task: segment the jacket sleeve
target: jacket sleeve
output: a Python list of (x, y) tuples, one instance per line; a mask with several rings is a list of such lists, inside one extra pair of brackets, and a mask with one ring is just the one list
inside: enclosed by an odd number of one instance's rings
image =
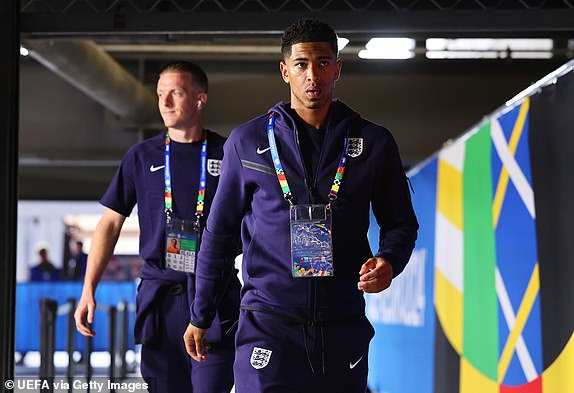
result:
[(393, 268), (394, 278), (403, 271), (409, 259), (415, 244), (419, 226), (412, 205), (407, 179), (399, 154), (397, 145), (389, 133), (389, 138), (383, 150), (381, 161), (382, 166), (379, 167), (379, 176), (375, 185), (372, 201), (372, 207), (374, 215), (380, 228), (378, 252), (374, 256), (382, 257), (389, 261)]
[(201, 328), (209, 328), (215, 316), (216, 308), (216, 300), (225, 289), (229, 272), (233, 270), (234, 258), (237, 254), (237, 243), (242, 219), (249, 203), (248, 196), (243, 178), (241, 162), (234, 142), (234, 138), (230, 137), (226, 142), (224, 148), (224, 154), (218, 188), (214, 198), (200, 248), (195, 281), (195, 297), (190, 309), (190, 319), (192, 324)]

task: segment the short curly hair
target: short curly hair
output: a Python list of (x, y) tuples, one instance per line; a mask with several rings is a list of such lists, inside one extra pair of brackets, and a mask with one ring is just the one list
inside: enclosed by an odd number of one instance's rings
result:
[(336, 57), (338, 57), (338, 52), (337, 35), (331, 26), (315, 18), (303, 18), (298, 20), (288, 27), (287, 27), (282, 36), (281, 41), (281, 52), (284, 59), (288, 58), (291, 54), (291, 49), (293, 45), (305, 42), (328, 42)]

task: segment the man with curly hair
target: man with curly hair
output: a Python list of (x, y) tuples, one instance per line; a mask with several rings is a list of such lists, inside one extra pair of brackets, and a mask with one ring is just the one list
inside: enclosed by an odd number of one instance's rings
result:
[[(282, 37), (281, 77), (290, 87), (291, 102), (277, 104), (265, 114), (235, 129), (224, 146), (225, 155), (219, 187), (207, 225), (199, 258), (195, 299), (185, 337), (188, 354), (202, 362), (210, 356), (205, 349), (205, 331), (211, 324), (213, 313), (211, 301), (221, 284), (218, 277), (226, 267), (232, 236), (241, 226), (243, 243), (243, 287), (234, 368), (236, 393), (273, 392), (365, 392), (368, 368), (368, 348), (375, 331), (365, 316), (364, 292), (377, 293), (389, 287), (393, 278), (402, 272), (414, 248), (418, 227), (397, 145), (388, 130), (365, 119), (332, 95), (341, 70), (336, 34), (330, 26), (315, 19), (302, 19), (287, 28)], [(371, 207), (381, 230), (378, 251), (372, 255), (367, 236)]]

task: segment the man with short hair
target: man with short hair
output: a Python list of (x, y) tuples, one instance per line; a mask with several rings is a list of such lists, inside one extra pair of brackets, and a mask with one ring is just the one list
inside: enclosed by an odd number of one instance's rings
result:
[(78, 240), (74, 240), (70, 242), (70, 247), (71, 257), (67, 262), (67, 266), (65, 267), (67, 279), (73, 281), (82, 281), (84, 277), (86, 269), (87, 261), (87, 255), (83, 249), (83, 242)]
[(60, 280), (60, 269), (56, 268), (53, 263), (49, 260), (48, 255), (48, 249), (45, 247), (40, 247), (38, 251), (39, 263), (30, 269), (30, 281), (35, 282), (51, 282)]
[[(227, 141), (219, 188), (205, 232), (199, 259), (195, 298), (189, 325), (185, 335), (188, 353), (200, 362), (210, 358), (205, 349), (205, 330), (211, 326), (213, 313), (212, 298), (219, 288), (218, 275), (227, 268), (230, 249), (226, 245), (240, 226), (243, 240), (243, 286), (234, 368), (237, 393), (275, 392), (365, 392), (368, 368), (368, 348), (375, 331), (365, 316), (364, 292), (375, 293), (386, 289), (406, 265), (415, 243), (418, 225), (412, 206), (406, 178), (395, 141), (387, 129), (366, 120), (343, 103), (333, 98), (334, 87), (341, 70), (337, 47), (337, 36), (330, 26), (315, 19), (302, 19), (285, 30), (282, 39), (281, 76), (290, 88), (291, 102), (277, 104), (265, 114), (235, 129)], [(380, 228), (380, 242), (375, 257), (371, 253), (367, 235), (371, 206)]]
[[(79, 332), (87, 336), (94, 336), (90, 323), (94, 320), (96, 287), (111, 257), (123, 223), (137, 203), (140, 229), (140, 253), (144, 262), (138, 291), (135, 330), (136, 342), (142, 343), (141, 372), (149, 387), (150, 392), (228, 393), (233, 387), (234, 329), (238, 316), (239, 284), (232, 263), (221, 271), (219, 291), (211, 301), (215, 320), (207, 334), (211, 347), (212, 360), (204, 363), (193, 362), (186, 352), (182, 337), (189, 321), (195, 288), (196, 257), (205, 220), (211, 209), (211, 204), (219, 179), (219, 166), (222, 159), (224, 138), (202, 127), (202, 112), (207, 101), (208, 80), (204, 71), (194, 63), (174, 61), (160, 71), (157, 86), (158, 104), (167, 132), (137, 144), (129, 150), (101, 201), (106, 209), (96, 229), (90, 251), (82, 295), (75, 314), (76, 326)], [(169, 248), (174, 242), (178, 250)]]

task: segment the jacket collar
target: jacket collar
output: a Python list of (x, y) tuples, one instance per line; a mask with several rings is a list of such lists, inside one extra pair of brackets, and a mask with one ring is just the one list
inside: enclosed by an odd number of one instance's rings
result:
[[(337, 99), (333, 99), (328, 115), (326, 132), (329, 140), (338, 140), (342, 135), (346, 135), (350, 122), (354, 119), (359, 117), (360, 115), (345, 104)], [(278, 132), (293, 132), (297, 126), (297, 123), (293, 117), (290, 107), (290, 103), (280, 102), (268, 110), (268, 115), (275, 111), (276, 115), (275, 122)]]

